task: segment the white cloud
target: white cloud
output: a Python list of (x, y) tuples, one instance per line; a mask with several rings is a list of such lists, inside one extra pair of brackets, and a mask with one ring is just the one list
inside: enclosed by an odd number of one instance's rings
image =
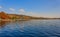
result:
[(8, 8), (10, 9), (9, 10), (14, 11), (16, 10), (12, 8)]
[(19, 14), (27, 15), (32, 16), (39, 16), (39, 14), (32, 12), (28, 12), (24, 10), (26, 9), (19, 9)]
[(16, 14), (16, 12), (14, 8), (9, 8), (10, 12), (8, 13)]
[(19, 12), (23, 12), (24, 14), (25, 10), (23, 9), (19, 9)]
[(1, 6), (0, 6), (1, 9), (3, 7)]

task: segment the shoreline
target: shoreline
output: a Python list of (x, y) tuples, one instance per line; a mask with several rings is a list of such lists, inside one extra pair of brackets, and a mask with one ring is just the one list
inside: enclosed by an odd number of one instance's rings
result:
[(16, 20), (8, 19), (0, 19), (0, 21), (26, 21), (26, 19), (21, 20), (23, 19), (14, 19)]
[[(25, 19), (13, 19), (15, 20), (9, 19), (0, 19), (0, 21), (28, 21)], [(28, 19), (31, 20), (60, 20), (60, 19)]]

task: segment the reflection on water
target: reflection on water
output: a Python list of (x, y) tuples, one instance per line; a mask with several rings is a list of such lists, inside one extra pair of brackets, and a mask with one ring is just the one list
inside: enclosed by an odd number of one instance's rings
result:
[(60, 37), (60, 20), (34, 20), (30, 21), (21, 21), (11, 22), (1, 21), (0, 24), (0, 28), (1, 26), (0, 31), (0, 37), (6, 37), (4, 36), (9, 37)]
[(7, 22), (5, 21), (0, 21), (0, 27), (1, 27), (5, 26)]

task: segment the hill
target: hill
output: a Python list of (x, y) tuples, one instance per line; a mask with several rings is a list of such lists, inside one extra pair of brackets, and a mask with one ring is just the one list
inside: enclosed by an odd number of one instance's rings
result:
[(2, 11), (1, 13), (0, 11), (0, 19), (7, 19), (18, 20), (16, 19), (24, 20), (28, 20), (32, 18), (30, 16), (22, 15), (12, 14), (8, 14)]
[(49, 19), (49, 20), (52, 19), (60, 19), (60, 18), (50, 18), (38, 17), (28, 16), (24, 15), (12, 14), (8, 14), (2, 11), (1, 13), (0, 11), (0, 21), (1, 19), (4, 20), (2, 19), (6, 20), (10, 19), (8, 20), (27, 20), (36, 19), (34, 20), (39, 19), (46, 19), (44, 20)]

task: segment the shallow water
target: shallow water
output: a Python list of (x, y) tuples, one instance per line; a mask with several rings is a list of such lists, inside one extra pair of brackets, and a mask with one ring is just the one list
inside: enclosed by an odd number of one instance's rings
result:
[(22, 21), (10, 22), (5, 22), (1, 21), (0, 26), (0, 37), (60, 37), (60, 20), (32, 20), (30, 21)]

